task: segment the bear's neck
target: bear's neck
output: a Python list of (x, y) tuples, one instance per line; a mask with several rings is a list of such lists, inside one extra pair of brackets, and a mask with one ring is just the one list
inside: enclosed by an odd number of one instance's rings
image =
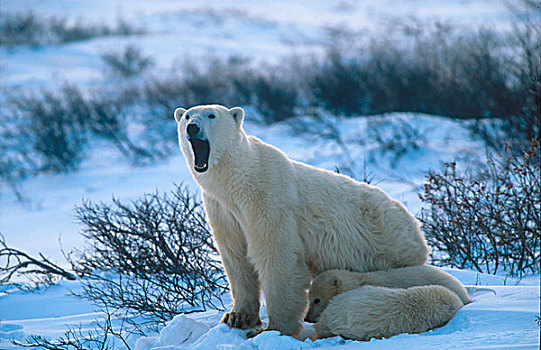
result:
[(207, 196), (209, 195), (219, 200), (236, 201), (236, 195), (249, 191), (249, 185), (253, 179), (254, 173), (252, 169), (257, 166), (257, 158), (247, 135), (242, 132), (238, 140), (224, 150), (220, 156), (219, 161), (210, 168), (206, 173), (200, 174), (195, 174), (195, 178), (198, 183)]

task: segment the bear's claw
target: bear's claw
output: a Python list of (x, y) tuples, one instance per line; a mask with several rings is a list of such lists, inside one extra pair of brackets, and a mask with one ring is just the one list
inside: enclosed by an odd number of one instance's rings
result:
[(226, 323), (230, 328), (247, 329), (253, 328), (257, 326), (261, 326), (262, 324), (259, 315), (242, 312), (227, 312), (223, 317), (221, 321), (222, 323)]

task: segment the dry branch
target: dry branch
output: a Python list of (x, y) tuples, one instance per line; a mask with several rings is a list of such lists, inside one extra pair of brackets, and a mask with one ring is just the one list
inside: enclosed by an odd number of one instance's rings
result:
[(11, 283), (14, 277), (19, 276), (23, 276), (32, 278), (36, 276), (45, 277), (46, 280), (50, 281), (55, 277), (59, 277), (71, 280), (76, 280), (76, 276), (72, 273), (54, 263), (40, 252), (39, 258), (33, 257), (23, 251), (10, 247), (6, 244), (4, 236), (0, 233), (0, 284)]

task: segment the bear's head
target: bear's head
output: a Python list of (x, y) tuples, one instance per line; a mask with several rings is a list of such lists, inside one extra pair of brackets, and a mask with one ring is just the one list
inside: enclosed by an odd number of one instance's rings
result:
[(179, 142), (181, 150), (189, 166), (193, 168), (196, 173), (204, 173), (210, 168), (217, 165), (221, 156), (233, 140), (237, 139), (240, 135), (244, 116), (244, 111), (241, 107), (236, 107), (229, 109), (220, 105), (202, 105), (193, 107), (187, 110), (183, 108), (177, 108), (174, 113), (175, 120), (177, 121)]
[(317, 322), (321, 314), (327, 306), (330, 300), (335, 296), (343, 292), (343, 277), (341, 274), (340, 270), (329, 270), (318, 275), (312, 282), (308, 293), (309, 301), (309, 307), (305, 319), (306, 322)]

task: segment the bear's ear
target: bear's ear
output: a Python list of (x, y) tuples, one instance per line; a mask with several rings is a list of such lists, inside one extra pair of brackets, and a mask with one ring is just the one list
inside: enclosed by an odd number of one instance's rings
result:
[(177, 108), (174, 113), (174, 117), (178, 124), (178, 121), (179, 123), (181, 119), (183, 114), (186, 112), (186, 109), (182, 108)]
[(242, 125), (245, 113), (243, 109), (240, 107), (235, 107), (230, 109), (229, 110), (229, 111), (235, 120), (238, 126)]

